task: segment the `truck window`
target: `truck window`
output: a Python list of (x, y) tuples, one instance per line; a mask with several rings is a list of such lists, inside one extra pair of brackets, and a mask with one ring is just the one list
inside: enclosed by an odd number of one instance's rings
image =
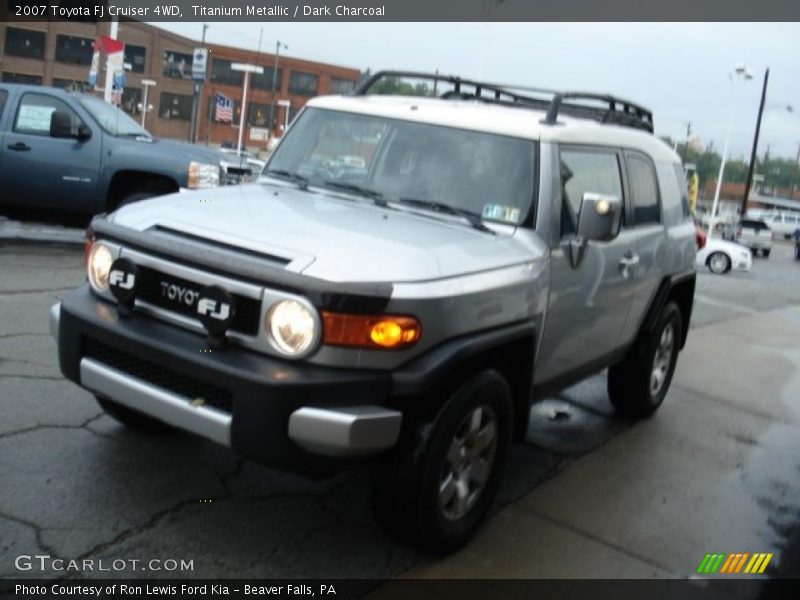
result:
[(7, 100), (8, 94), (8, 92), (4, 90), (0, 90), (0, 118), (2, 117), (4, 108)]
[(72, 130), (77, 133), (78, 128), (82, 123), (80, 117), (63, 101), (52, 96), (38, 93), (27, 93), (23, 95), (18, 109), (14, 126), (14, 132), (21, 133), (49, 136), (51, 115), (56, 111), (66, 112), (72, 118)]
[(626, 152), (626, 160), (634, 205), (634, 220), (636, 226), (656, 223), (660, 222), (659, 196), (654, 167), (651, 161), (642, 155), (636, 153)]
[(616, 152), (612, 150), (604, 151), (569, 149), (561, 149), (560, 160), (562, 191), (561, 226), (562, 237), (573, 235), (576, 231), (584, 193), (589, 192), (610, 195), (622, 200), (623, 196), (619, 162)]

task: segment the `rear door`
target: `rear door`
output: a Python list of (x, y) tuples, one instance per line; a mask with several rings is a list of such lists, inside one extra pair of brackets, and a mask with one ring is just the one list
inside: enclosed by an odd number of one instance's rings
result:
[(537, 359), (535, 382), (539, 384), (578, 373), (595, 365), (602, 365), (618, 347), (633, 299), (637, 269), (636, 233), (629, 224), (629, 217), (625, 216), (619, 235), (611, 241), (603, 242), (590, 241), (580, 262), (575, 266), (571, 264), (569, 246), (574, 238), (584, 193), (589, 192), (621, 198), (624, 208), (628, 201), (624, 183), (621, 151), (611, 148), (561, 145), (559, 149), (561, 182), (560, 197), (555, 203), (560, 209), (560, 245), (551, 252), (551, 288), (545, 329)]
[(624, 154), (631, 199), (633, 207), (633, 226), (635, 233), (639, 260), (631, 317), (623, 337), (625, 342), (632, 341), (655, 295), (661, 281), (664, 277), (668, 256), (668, 243), (662, 212), (662, 201), (658, 183), (656, 166), (649, 156), (637, 151), (626, 150)]
[[(3, 159), (0, 165), (0, 180), (4, 185), (4, 202), (26, 208), (44, 208), (57, 210), (82, 212), (94, 205), (98, 188), (98, 178), (100, 169), (102, 140), (98, 130), (83, 119), (64, 101), (44, 91), (29, 91), (21, 94), (14, 112), (6, 116), (7, 126), (2, 149)], [(49, 133), (50, 117), (55, 110), (66, 112), (71, 116), (74, 131), (82, 124), (89, 126), (93, 134), (89, 140), (51, 138)]]

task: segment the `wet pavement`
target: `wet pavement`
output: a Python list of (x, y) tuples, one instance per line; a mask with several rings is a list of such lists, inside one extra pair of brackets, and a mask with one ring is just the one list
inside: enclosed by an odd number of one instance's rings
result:
[[(718, 277), (701, 272), (690, 339), (664, 407), (654, 418), (639, 424), (616, 417), (607, 400), (603, 374), (535, 405), (526, 444), (514, 448), (497, 508), (478, 538), (461, 552), (445, 560), (433, 560), (387, 538), (371, 518), (365, 472), (359, 470), (328, 481), (311, 481), (244, 461), (213, 443), (183, 435), (149, 436), (127, 432), (102, 413), (91, 396), (61, 378), (47, 324), (48, 307), (83, 278), (79, 249), (13, 244), (0, 248), (0, 505), (0, 576), (64, 576), (62, 572), (22, 573), (13, 568), (16, 555), (45, 553), (55, 557), (89, 559), (192, 559), (194, 571), (177, 573), (183, 577), (523, 577), (688, 577), (706, 552), (775, 552), (769, 573), (798, 576), (800, 499), (800, 309), (800, 264), (791, 259), (789, 245), (777, 247), (768, 261), (757, 259), (752, 273)], [(120, 573), (154, 577), (176, 574), (128, 568)], [(101, 576), (85, 570), (80, 576)]]

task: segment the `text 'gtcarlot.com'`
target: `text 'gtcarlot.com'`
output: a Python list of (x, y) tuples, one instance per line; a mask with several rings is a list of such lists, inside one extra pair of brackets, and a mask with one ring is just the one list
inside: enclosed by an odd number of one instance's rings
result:
[(111, 560), (96, 559), (70, 559), (54, 558), (49, 555), (20, 555), (15, 558), (15, 569), (27, 572), (33, 571), (46, 572), (50, 571), (63, 572), (77, 572), (90, 571), (95, 572), (150, 571), (186, 572), (194, 570), (194, 560), (166, 558), (168, 559), (124, 559), (120, 558)]

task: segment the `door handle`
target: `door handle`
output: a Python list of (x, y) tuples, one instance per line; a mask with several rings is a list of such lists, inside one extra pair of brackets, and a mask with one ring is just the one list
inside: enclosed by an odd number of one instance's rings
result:
[(8, 145), (7, 147), (9, 150), (16, 151), (28, 151), (32, 148), (23, 142), (16, 142), (18, 143)]

